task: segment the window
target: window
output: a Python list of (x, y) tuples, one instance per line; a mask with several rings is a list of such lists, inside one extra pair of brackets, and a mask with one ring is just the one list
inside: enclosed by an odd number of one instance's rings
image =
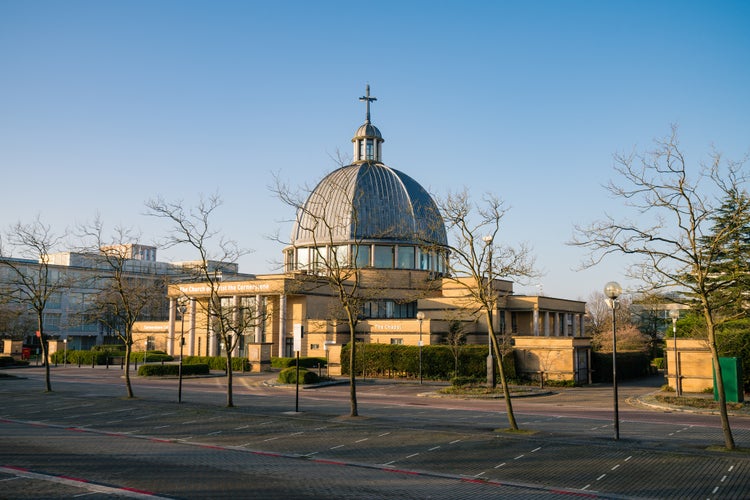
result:
[(417, 311), (417, 301), (402, 303), (391, 300), (377, 300), (375, 301), (368, 301), (363, 304), (362, 311), (363, 318), (374, 319), (392, 319), (415, 318)]
[(414, 269), (414, 264), (415, 248), (407, 246), (399, 246), (397, 249), (397, 268), (402, 269)]
[(393, 345), (403, 345), (403, 339), (401, 338), (391, 338), (390, 340), (390, 344)]
[(386, 269), (393, 268), (394, 246), (388, 246), (376, 245), (374, 251), (374, 267)]
[(312, 350), (316, 350), (320, 349), (320, 345), (318, 344), (310, 344), (310, 349)]
[(353, 249), (355, 256), (355, 264), (357, 268), (362, 268), (370, 266), (370, 249), (369, 245), (355, 245)]
[(373, 142), (370, 138), (366, 142), (366, 159), (369, 160), (374, 160)]
[(331, 250), (332, 253), (331, 258), (333, 263), (340, 267), (345, 267), (349, 266), (349, 246), (334, 246)]
[(421, 270), (430, 270), (430, 257), (429, 250), (425, 249), (419, 249), (419, 254), (418, 258), (419, 260), (419, 264), (418, 268)]
[(310, 268), (309, 248), (299, 248), (297, 251), (297, 269), (305, 270)]

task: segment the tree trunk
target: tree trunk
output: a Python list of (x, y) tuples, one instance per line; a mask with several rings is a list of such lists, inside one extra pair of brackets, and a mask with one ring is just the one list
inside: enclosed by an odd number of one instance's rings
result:
[(356, 347), (355, 326), (350, 322), (349, 326), (350, 328), (350, 346), (351, 344), (350, 353), (349, 368), (350, 374), (349, 378), (350, 380), (350, 416), (354, 417), (358, 416), (357, 400), (356, 395), (356, 382), (355, 361)]
[(227, 384), (227, 402), (226, 406), (230, 408), (234, 406), (233, 401), (233, 377), (232, 366), (231, 347), (226, 339), (225, 340), (226, 362)]
[(43, 316), (42, 311), (38, 311), (37, 316), (39, 336), (41, 345), (42, 355), (44, 360), (45, 372), (45, 392), (52, 392), (50, 370), (48, 342), (43, 329)]
[(715, 335), (715, 327), (712, 319), (709, 314), (706, 314), (707, 324), (707, 330), (710, 350), (712, 359), (716, 385), (716, 390), (719, 396), (719, 405), (722, 429), (724, 437), (725, 447), (729, 450), (734, 450), (736, 446), (733, 437), (730, 426), (728, 414), (726, 397), (718, 352)]
[(492, 320), (492, 313), (489, 309), (487, 312), (487, 318), (489, 327), (488, 330), (491, 337), (492, 348), (499, 363), (499, 370), (501, 385), (505, 401), (507, 415), (510, 427), (513, 430), (519, 430), (513, 411), (511, 397), (503, 366), (503, 357), (500, 352), (497, 339), (494, 330), (494, 326)]
[(126, 342), (125, 363), (125, 382), (127, 394), (128, 398), (134, 398), (130, 376), (129, 368), (131, 360), (132, 348), (132, 344)]

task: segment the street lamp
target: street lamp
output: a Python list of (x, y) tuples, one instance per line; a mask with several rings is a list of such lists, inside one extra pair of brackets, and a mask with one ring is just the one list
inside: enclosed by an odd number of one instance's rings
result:
[(326, 353), (326, 371), (327, 371), (326, 375), (329, 379), (330, 376), (329, 357), (329, 346), (334, 345), (337, 343), (334, 341), (330, 341), (326, 340), (324, 343), (324, 349)]
[(64, 368), (67, 364), (67, 346), (68, 340), (66, 337), (64, 340), (63, 338), (64, 348)]
[(493, 237), (490, 235), (485, 235), (483, 240), (487, 246), (488, 257), (487, 266), (487, 301), (489, 309), (488, 336), (488, 354), (486, 362), (487, 378), (487, 385), (493, 388), (496, 386), (495, 375), (495, 365), (492, 350), (492, 340), (494, 312), (494, 302), (492, 299), (492, 249)]
[(424, 313), (420, 311), (416, 316), (419, 322), (419, 339), (418, 343), (419, 349), (419, 368), (420, 384), (424, 383), (423, 382), (422, 365), (422, 348), (423, 344), (422, 337), (422, 323), (425, 317)]
[(180, 349), (180, 357), (178, 369), (178, 377), (179, 381), (178, 386), (178, 403), (181, 403), (182, 384), (183, 372), (183, 358), (184, 336), (184, 315), (187, 309), (187, 307), (184, 301), (180, 301), (178, 308), (181, 318), (181, 326)]
[(678, 354), (676, 336), (676, 323), (679, 318), (680, 314), (678, 309), (674, 308), (669, 310), (669, 315), (672, 320), (673, 329), (674, 347), (673, 354), (674, 352), (675, 376), (675, 387), (677, 397), (681, 396), (680, 378), (680, 374), (678, 358)]
[(612, 365), (613, 387), (614, 422), (614, 439), (619, 440), (619, 420), (618, 399), (617, 384), (616, 361), (616, 309), (618, 305), (617, 299), (622, 292), (622, 288), (617, 282), (611, 281), (606, 284), (604, 288), (604, 293), (609, 299), (608, 303), (612, 309), (612, 340), (613, 344), (612, 349)]

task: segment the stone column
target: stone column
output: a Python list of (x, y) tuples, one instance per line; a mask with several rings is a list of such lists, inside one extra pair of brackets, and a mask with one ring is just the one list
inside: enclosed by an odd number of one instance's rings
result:
[(538, 308), (535, 307), (533, 310), (533, 335), (535, 336), (539, 336), (540, 334), (539, 321), (540, 321)]
[[(239, 315), (240, 297), (235, 295), (232, 299), (233, 303), (233, 318), (232, 320), (235, 326), (239, 323)], [(239, 351), (239, 340), (237, 336), (241, 334), (235, 332), (231, 338), (234, 346), (232, 350), (232, 356), (237, 356)]]
[(544, 336), (549, 337), (550, 335), (550, 313), (549, 311), (545, 311), (544, 318)]
[(255, 312), (256, 322), (254, 336), (254, 343), (261, 343), (264, 323), (264, 297), (260, 295), (255, 295)]
[(190, 318), (188, 337), (187, 355), (192, 355), (201, 354), (195, 352), (196, 330), (196, 312), (197, 306), (195, 298), (191, 298), (189, 302)]
[(286, 319), (287, 301), (286, 296), (282, 294), (279, 297), (279, 349), (278, 353), (279, 357), (285, 357), (286, 333)]
[(167, 354), (174, 356), (175, 325), (176, 307), (176, 299), (173, 298), (169, 300), (169, 321), (168, 326), (167, 349)]

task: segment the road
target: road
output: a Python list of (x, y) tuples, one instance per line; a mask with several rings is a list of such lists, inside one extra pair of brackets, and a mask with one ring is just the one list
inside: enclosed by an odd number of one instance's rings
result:
[[(659, 380), (620, 385), (620, 441), (613, 440), (612, 390), (606, 385), (552, 391), (543, 395), (513, 398), (516, 417), (523, 433), (509, 433), (504, 401), (437, 397), (438, 385), (368, 380), (358, 383), (359, 418), (349, 418), (348, 385), (299, 390), (299, 412), (295, 411), (295, 390), (264, 384), (269, 375), (236, 375), (233, 408), (225, 408), (225, 378), (219, 377), (185, 379), (182, 404), (177, 404), (177, 380), (133, 378), (135, 399), (127, 399), (120, 368), (79, 368), (53, 367), (53, 393), (44, 393), (42, 368), (9, 371), (15, 378), (0, 378), (0, 498), (109, 498), (116, 496), (144, 498), (548, 498), (574, 495), (592, 498), (747, 498), (750, 491), (750, 453), (718, 450), (723, 440), (718, 416), (653, 410), (636, 403), (640, 397), (658, 388)], [(750, 417), (736, 416), (730, 420), (739, 447), (750, 447)]]

